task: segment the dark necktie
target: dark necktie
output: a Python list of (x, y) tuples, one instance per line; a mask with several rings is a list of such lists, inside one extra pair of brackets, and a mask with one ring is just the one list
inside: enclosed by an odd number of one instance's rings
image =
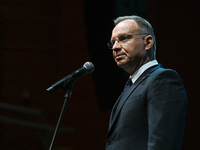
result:
[(121, 99), (124, 95), (127, 90), (129, 89), (132, 84), (132, 81), (130, 77), (129, 79), (126, 83), (123, 91), (119, 98), (116, 102), (116, 103), (113, 108), (112, 113), (111, 119), (112, 118), (113, 120), (113, 117), (117, 108), (119, 103)]
[(122, 91), (121, 98), (123, 96), (125, 92), (129, 89), (132, 84), (132, 82), (131, 78), (129, 78), (125, 85), (123, 92)]

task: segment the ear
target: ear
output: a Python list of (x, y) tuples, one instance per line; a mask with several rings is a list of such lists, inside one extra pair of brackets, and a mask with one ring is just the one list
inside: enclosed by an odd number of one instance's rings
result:
[(150, 50), (154, 43), (153, 37), (150, 35), (148, 35), (144, 38), (145, 42), (145, 50), (148, 50), (146, 51)]

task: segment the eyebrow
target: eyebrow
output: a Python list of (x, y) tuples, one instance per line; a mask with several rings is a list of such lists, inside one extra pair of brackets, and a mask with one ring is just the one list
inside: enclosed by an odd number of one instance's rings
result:
[[(124, 35), (128, 35), (132, 33), (121, 33), (116, 37), (118, 38)], [(111, 38), (110, 42), (111, 41), (115, 39), (117, 38)]]

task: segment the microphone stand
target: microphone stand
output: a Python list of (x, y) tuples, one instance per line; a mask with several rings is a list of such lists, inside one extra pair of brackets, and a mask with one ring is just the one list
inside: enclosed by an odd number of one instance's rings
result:
[(67, 104), (70, 98), (71, 98), (72, 92), (72, 88), (74, 81), (73, 81), (69, 83), (64, 83), (63, 89), (66, 93), (64, 97), (65, 99), (60, 115), (56, 126), (52, 140), (50, 145), (49, 150), (53, 150), (54, 146), (58, 131), (59, 131), (60, 126), (63, 119), (64, 113), (66, 109)]

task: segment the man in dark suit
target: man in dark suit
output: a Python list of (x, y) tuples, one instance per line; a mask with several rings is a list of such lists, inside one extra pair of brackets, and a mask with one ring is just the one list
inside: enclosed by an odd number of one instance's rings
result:
[(155, 56), (156, 52), (156, 42), (153, 29), (149, 22), (138, 16), (125, 16), (117, 18), (114, 22), (115, 26), (112, 32), (111, 40), (108, 44), (108, 46), (113, 52), (114, 59), (118, 66), (130, 74), (130, 78), (124, 90), (115, 104), (111, 113), (108, 133), (106, 143), (106, 150), (179, 150), (181, 149), (185, 120), (187, 98), (183, 84), (178, 74), (174, 70), (162, 68), (158, 63)]

